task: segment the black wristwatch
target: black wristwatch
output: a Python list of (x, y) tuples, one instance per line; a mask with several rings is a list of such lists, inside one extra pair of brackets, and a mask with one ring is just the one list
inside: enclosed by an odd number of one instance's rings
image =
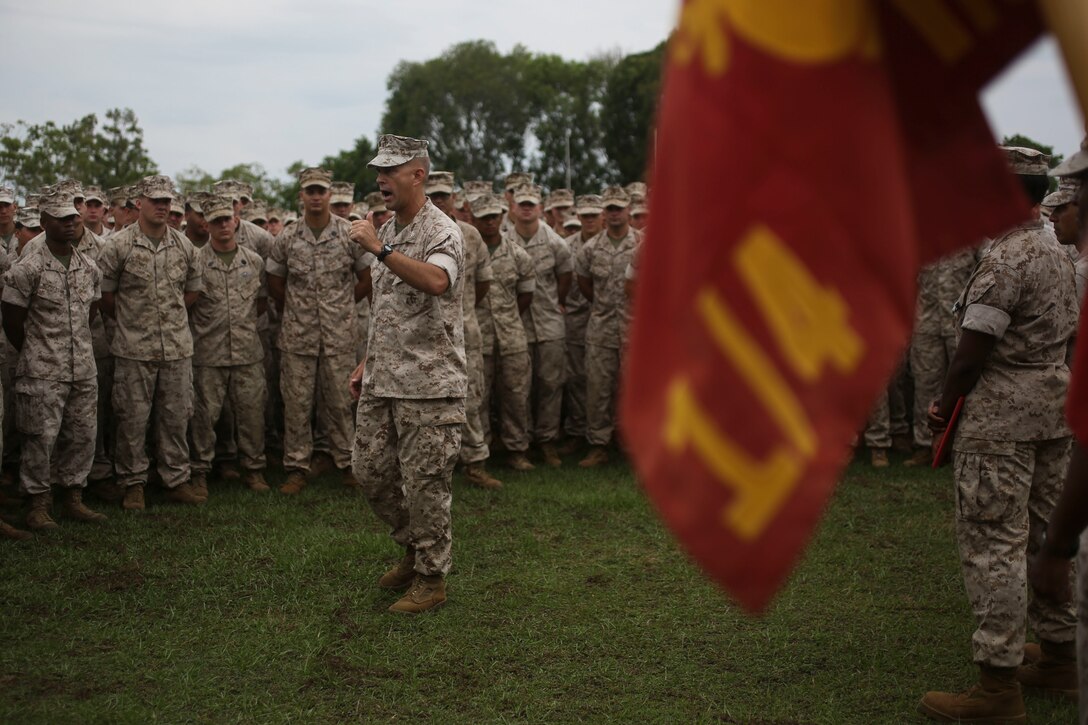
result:
[(395, 250), (388, 244), (383, 244), (380, 251), (376, 256), (377, 260), (380, 262), (384, 262), (385, 258)]

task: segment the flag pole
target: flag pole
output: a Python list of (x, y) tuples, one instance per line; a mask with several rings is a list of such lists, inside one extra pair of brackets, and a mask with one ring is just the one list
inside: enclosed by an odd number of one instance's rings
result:
[(1071, 0), (1040, 0), (1039, 5), (1050, 30), (1056, 39), (1064, 57), (1067, 71), (1072, 82), (1079, 101), (1083, 119), (1088, 122), (1088, 3)]

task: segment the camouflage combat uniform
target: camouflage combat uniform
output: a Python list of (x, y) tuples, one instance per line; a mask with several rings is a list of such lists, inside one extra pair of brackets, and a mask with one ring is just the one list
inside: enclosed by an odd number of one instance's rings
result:
[(492, 281), (489, 293), (477, 310), (482, 339), (484, 380), (481, 399), (482, 421), (488, 443), (492, 440), (492, 411), (497, 422), (499, 439), (507, 451), (525, 453), (530, 443), (529, 395), (531, 371), (525, 328), (519, 316), (517, 299), (519, 294), (533, 294), (536, 287), (536, 275), (531, 258), (523, 248), (506, 237), (501, 237), (497, 245), (489, 250), (492, 272)]
[[(564, 422), (564, 432), (571, 437), (585, 438), (586, 432), (586, 333), (590, 311), (590, 303), (582, 294), (576, 282), (571, 287), (566, 299), (565, 310), (566, 352), (566, 380), (564, 390), (564, 400), (566, 415)], [(573, 260), (577, 260), (579, 253), (587, 241), (580, 231), (567, 237), (566, 241)]]
[(314, 434), (311, 421), (317, 401), (316, 426), (327, 434), (332, 459), (338, 468), (346, 468), (351, 462), (351, 401), (346, 384), (355, 366), (355, 290), (358, 273), (368, 268), (374, 258), (349, 238), (350, 223), (333, 215), (318, 240), (303, 221), (284, 230), (277, 238), (266, 268), (267, 274), (286, 278), (286, 290), (278, 347), (281, 352), (281, 391), (284, 403), (284, 469), (308, 472), (313, 452)]
[(412, 287), (379, 262), (373, 266), (372, 323), (358, 412), (352, 471), (378, 517), (391, 527), (394, 541), (415, 551), (415, 571), (424, 575), (447, 574), (451, 565), (452, 534), (450, 510), (452, 499), (451, 476), (460, 449), (468, 382), (465, 363), (463, 309), (463, 241), (456, 224), (428, 200), (410, 223), (398, 233), (393, 219), (379, 229), (379, 240), (403, 255), (441, 267), (451, 280), (445, 293), (435, 297)]
[(566, 370), (565, 351), (566, 332), (558, 291), (558, 276), (573, 272), (572, 260), (566, 242), (541, 219), (536, 232), (529, 240), (522, 239), (515, 228), (511, 228), (507, 236), (529, 253), (536, 271), (536, 284), (531, 305), (522, 315), (530, 353), (532, 377), (530, 398), (533, 424), (533, 440), (539, 444), (555, 441), (559, 434), (563, 391)]
[(192, 340), (184, 294), (203, 290), (201, 271), (195, 260), (196, 251), (183, 233), (168, 227), (159, 244), (146, 237), (137, 222), (110, 237), (103, 245), (98, 263), (102, 273), (102, 291), (115, 293), (115, 330), (110, 346), (114, 357), (114, 385), (112, 401), (116, 419), (115, 468), (119, 485), (146, 485), (149, 462), (146, 449), (147, 430), (153, 411), (158, 470), (164, 485), (171, 489), (188, 482), (190, 477), (189, 448), (186, 433), (192, 410)]
[(625, 286), (627, 268), (631, 264), (641, 240), (641, 233), (630, 227), (625, 237), (617, 242), (611, 240), (606, 229), (587, 242), (581, 250), (576, 263), (576, 271), (579, 276), (592, 280), (593, 296), (586, 334), (587, 416), (586, 439), (592, 446), (605, 446), (611, 441), (615, 427), (615, 400), (619, 382), (621, 354), (625, 341), (628, 314)]
[(265, 425), (266, 378), (263, 363), (264, 351), (259, 334), (258, 303), (266, 297), (263, 261), (257, 253), (239, 245), (229, 268), (209, 243), (197, 251), (196, 261), (203, 271), (204, 290), (191, 309), (194, 353), (193, 366), (195, 400), (191, 431), (193, 444), (192, 465), (194, 471), (209, 472), (215, 455), (216, 439), (215, 427), (226, 401), (230, 402), (241, 466), (248, 470), (260, 471), (265, 467), (264, 439)]
[(974, 388), (966, 397), (954, 444), (957, 538), (968, 596), (979, 625), (972, 638), (975, 662), (996, 668), (1020, 665), (1026, 632), (1025, 618), (1041, 639), (1064, 643), (1074, 639), (1076, 622), (1073, 604), (1057, 605), (1038, 598), (1027, 601), (1026, 558), (1037, 551), (1063, 483), (1070, 452), (1070, 432), (1062, 413), (1069, 377), (1066, 353), (1077, 319), (1072, 263), (1053, 237), (1038, 221), (1020, 225), (998, 238), (980, 260), (957, 305), (962, 311), (962, 328), (992, 335), (997, 341)]
[(958, 342), (957, 321), (953, 309), (977, 262), (977, 250), (967, 249), (936, 262), (921, 270), (918, 277), (918, 290), (914, 328), (909, 352), (911, 369), (914, 377), (914, 396), (913, 405), (915, 425), (913, 435), (914, 445), (919, 448), (930, 448), (933, 435), (925, 424), (929, 406), (939, 395)]
[(468, 392), (466, 400), (466, 421), (462, 434), (461, 463), (467, 466), (488, 460), (490, 454), (482, 419), (485, 413), (481, 405), (484, 382), (484, 369), (481, 332), (477, 317), (476, 283), (492, 282), (493, 274), (488, 250), (478, 231), (470, 225), (458, 220), (457, 224), (462, 233), (464, 244), (463, 305), (464, 335), (468, 382)]
[(22, 349), (19, 354), (15, 386), (15, 414), (22, 445), (20, 476), (22, 490), (31, 495), (48, 493), (53, 483), (64, 488), (84, 488), (94, 459), (97, 424), (97, 375), (89, 320), (91, 307), (100, 296), (101, 275), (95, 263), (75, 246), (67, 268), (49, 250), (44, 241), (38, 247), (25, 249), (19, 261), (4, 276), (3, 301), (27, 309)]

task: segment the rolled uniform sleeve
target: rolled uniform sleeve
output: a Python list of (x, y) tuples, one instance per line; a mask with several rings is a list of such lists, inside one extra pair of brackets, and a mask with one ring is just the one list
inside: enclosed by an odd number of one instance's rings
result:
[(1011, 315), (1020, 299), (1021, 291), (1020, 280), (1014, 270), (1004, 265), (995, 265), (987, 269), (978, 270), (964, 296), (964, 315), (961, 325), (963, 329), (975, 331), (1001, 339), (1004, 335), (1011, 321)]
[(28, 308), (35, 283), (29, 272), (28, 265), (16, 265), (3, 275), (3, 286), (2, 301), (23, 308)]
[(101, 291), (112, 293), (117, 291), (118, 287), (119, 270), (118, 247), (114, 240), (110, 239), (105, 242), (96, 261), (97, 266), (101, 274)]
[(184, 292), (200, 292), (204, 290), (203, 268), (197, 262), (195, 251), (195, 247), (188, 243), (187, 252), (187, 259), (188, 267), (187, 276), (184, 288)]
[(362, 249), (358, 244), (352, 242), (353, 249), (352, 253), (353, 259), (353, 271), (360, 272), (371, 267), (376, 260), (376, 256)]
[(591, 276), (589, 269), (589, 253), (591, 249), (591, 242), (584, 245), (579, 251), (574, 260), (574, 271), (579, 276), (587, 278)]
[(425, 250), (425, 259), (426, 263), (435, 265), (444, 270), (447, 274), (451, 288), (456, 284), (463, 258), (463, 250), (459, 231), (456, 236), (451, 234), (445, 236)]
[(268, 275), (286, 278), (287, 274), (287, 259), (286, 246), (287, 242), (285, 233), (275, 238), (271, 253), (268, 257), (265, 270)]
[(565, 240), (556, 236), (554, 239), (553, 247), (556, 260), (555, 269), (555, 274), (565, 274), (574, 271), (574, 265), (571, 252), (569, 247)]

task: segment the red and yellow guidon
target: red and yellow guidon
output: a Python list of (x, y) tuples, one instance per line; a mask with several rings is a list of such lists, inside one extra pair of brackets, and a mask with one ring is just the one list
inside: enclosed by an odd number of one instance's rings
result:
[(771, 55), (793, 62), (809, 64), (829, 63), (849, 57), (873, 59), (879, 55), (880, 43), (876, 14), (870, 0), (690, 0), (684, 4), (671, 48), (671, 56), (676, 62), (686, 65), (699, 56), (706, 73), (715, 77), (728, 71), (730, 54), (727, 27), (747, 42)]

